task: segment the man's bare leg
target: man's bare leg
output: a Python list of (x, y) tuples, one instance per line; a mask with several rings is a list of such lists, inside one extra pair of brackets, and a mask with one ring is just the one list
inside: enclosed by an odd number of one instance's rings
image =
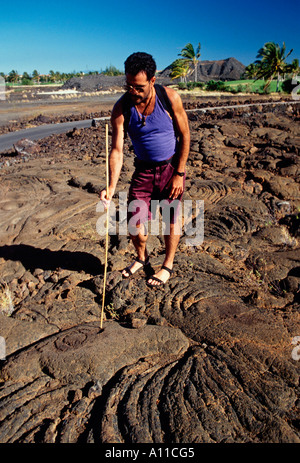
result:
[[(170, 233), (165, 235), (164, 234), (165, 246), (166, 250), (165, 257), (163, 264), (165, 266), (172, 270), (175, 255), (178, 245), (180, 237), (179, 226), (178, 222), (175, 224), (170, 224)], [(154, 275), (152, 275), (159, 279), (164, 283), (167, 281), (170, 276), (170, 274), (166, 269), (162, 269)], [(152, 285), (160, 285), (161, 283), (149, 277), (148, 282)]]
[[(138, 229), (139, 227), (139, 233), (136, 235), (130, 235), (130, 237), (136, 250), (137, 256), (137, 258), (141, 259), (141, 260), (145, 261), (148, 256), (147, 250), (146, 248), (146, 244), (148, 237), (146, 230), (143, 224), (142, 225), (143, 226), (137, 225), (136, 225)], [(131, 266), (129, 266), (129, 267), (132, 273), (133, 274), (143, 266), (142, 264), (136, 261), (135, 260)], [(125, 277), (129, 277), (130, 275), (126, 270), (125, 268), (122, 273)]]

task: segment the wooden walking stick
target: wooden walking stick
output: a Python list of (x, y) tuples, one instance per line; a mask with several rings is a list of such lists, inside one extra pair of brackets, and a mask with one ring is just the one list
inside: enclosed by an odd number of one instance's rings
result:
[[(106, 233), (105, 254), (104, 276), (103, 285), (103, 289), (102, 306), (100, 324), (100, 329), (102, 329), (105, 301), (106, 278), (107, 272), (108, 249), (108, 238), (109, 216), (109, 204), (107, 204), (106, 213)], [(106, 124), (106, 196), (108, 193), (109, 174), (108, 159), (108, 124)]]

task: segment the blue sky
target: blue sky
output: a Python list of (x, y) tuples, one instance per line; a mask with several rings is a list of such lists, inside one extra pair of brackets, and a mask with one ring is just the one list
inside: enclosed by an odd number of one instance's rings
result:
[(152, 54), (156, 61), (158, 69), (163, 69), (176, 59), (181, 49), (189, 42), (196, 46), (201, 42), (201, 60), (213, 60), (234, 57), (246, 65), (254, 61), (258, 50), (269, 40), (281, 45), (285, 42), (287, 50), (295, 49), (287, 61), (300, 57), (299, 21), (300, 13), (300, 0), (267, 0), (237, 1), (205, 0), (174, 1), (116, 0), (60, 1), (42, 0), (31, 2), (15, 0), (0, 5), (0, 29), (1, 33), (0, 60), (0, 72), (9, 73), (13, 68), (21, 74), (25, 71), (31, 74), (35, 68), (43, 75), (51, 70), (63, 72), (98, 70), (113, 65), (122, 70), (126, 57), (134, 51), (144, 51)]

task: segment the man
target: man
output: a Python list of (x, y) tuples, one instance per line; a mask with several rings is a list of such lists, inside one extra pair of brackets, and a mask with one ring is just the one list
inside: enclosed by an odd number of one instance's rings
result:
[[(125, 62), (126, 88), (131, 103), (130, 110), (130, 120), (126, 128), (133, 144), (136, 157), (135, 162), (136, 169), (133, 175), (130, 188), (128, 201), (129, 207), (133, 200), (141, 202), (147, 206), (147, 213), (142, 214), (143, 218), (137, 221), (135, 231), (129, 232), (137, 254), (136, 260), (121, 272), (126, 279), (143, 267), (147, 270), (149, 259), (146, 246), (148, 236), (143, 225), (151, 216), (150, 209), (151, 200), (165, 200), (171, 204), (175, 200), (180, 201), (184, 190), (185, 169), (190, 147), (190, 135), (187, 116), (180, 97), (173, 89), (165, 88), (173, 110), (173, 120), (168, 112), (164, 109), (155, 89), (155, 80), (156, 64), (152, 56), (146, 53), (138, 52), (129, 56)], [(107, 204), (113, 197), (123, 162), (124, 122), (124, 95), (114, 106), (111, 117), (112, 129), (112, 145), (109, 158), (109, 182), (108, 191), (103, 190), (100, 195), (101, 200)], [(159, 286), (165, 283), (172, 273), (174, 259), (180, 236), (177, 229), (176, 210), (171, 217), (168, 233), (164, 236), (166, 249), (164, 262), (159, 271), (148, 279), (147, 284), (151, 286)], [(130, 217), (134, 217), (134, 208), (130, 208)]]

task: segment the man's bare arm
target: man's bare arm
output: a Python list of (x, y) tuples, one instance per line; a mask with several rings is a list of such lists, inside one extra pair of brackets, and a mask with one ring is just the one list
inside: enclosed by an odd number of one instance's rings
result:
[[(184, 172), (189, 154), (190, 148), (190, 133), (188, 120), (187, 115), (183, 107), (181, 98), (177, 92), (170, 88), (166, 88), (167, 93), (172, 105), (174, 116), (175, 121), (179, 135), (179, 150), (178, 163), (176, 167), (178, 172)], [(183, 178), (175, 175), (171, 180), (170, 185), (170, 198), (175, 199), (183, 192)]]
[(112, 198), (115, 191), (121, 170), (123, 162), (123, 154), (124, 132), (124, 117), (122, 111), (121, 105), (118, 101), (113, 109), (111, 117), (112, 131), (112, 141), (111, 148), (109, 156), (109, 182), (108, 191), (105, 189), (101, 191), (100, 196), (101, 201), (110, 201)]

